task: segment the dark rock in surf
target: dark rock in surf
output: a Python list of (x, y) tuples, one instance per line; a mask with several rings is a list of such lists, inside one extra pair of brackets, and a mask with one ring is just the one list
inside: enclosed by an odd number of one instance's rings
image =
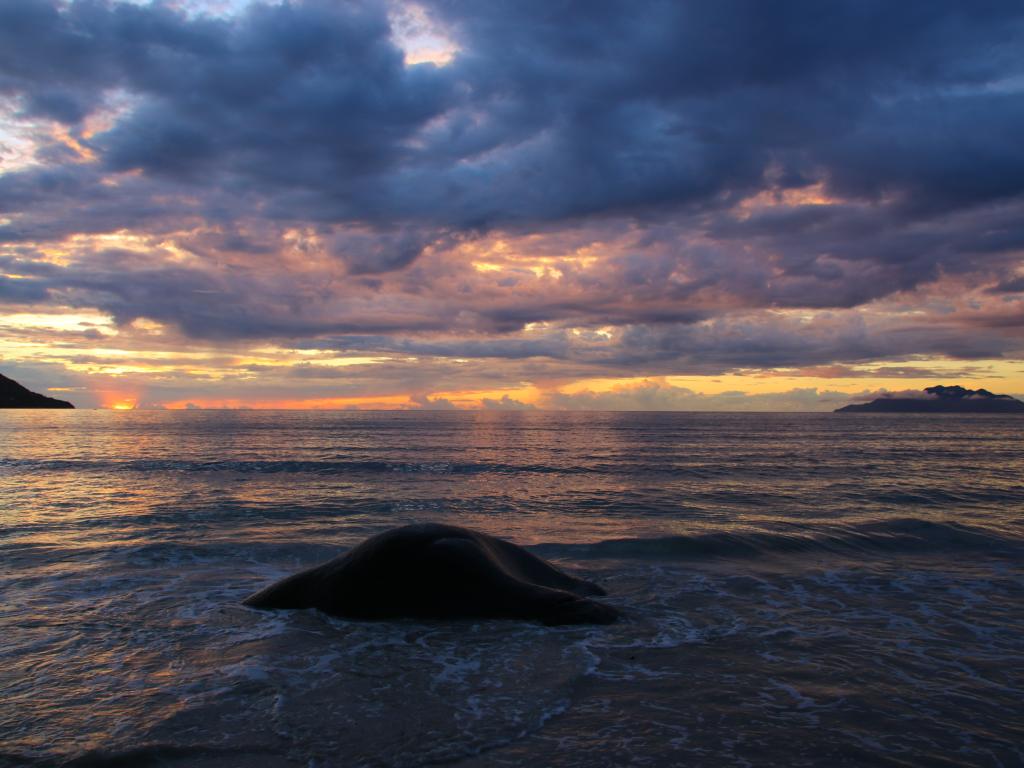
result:
[(338, 558), (281, 580), (245, 599), (245, 605), (265, 609), (294, 609), (315, 608), (339, 617), (376, 620), (408, 617), (424, 619), (489, 618), (537, 620), (547, 624), (608, 624), (619, 618), (616, 609), (588, 598), (607, 593), (595, 584), (568, 575), (517, 545), (488, 535), (455, 526), (436, 524), (420, 524), (397, 528), (372, 537)]
[(847, 405), (834, 411), (838, 413), (862, 412), (867, 413), (1024, 413), (1024, 403), (1012, 396), (992, 393), (984, 389), (973, 390), (958, 386), (948, 386), (938, 385), (926, 388), (918, 397), (881, 397), (867, 403)]
[(73, 409), (74, 407), (71, 403), (42, 395), (31, 391), (15, 381), (0, 374), (0, 408), (12, 408), (35, 409), (45, 408), (66, 409)]

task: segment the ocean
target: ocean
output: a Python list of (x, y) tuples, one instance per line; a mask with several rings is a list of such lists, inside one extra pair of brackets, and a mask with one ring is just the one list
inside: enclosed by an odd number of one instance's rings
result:
[[(121, 411), (0, 411), (0, 765), (147, 766), (677, 766), (1022, 766), (1024, 756), (1024, 419), (1005, 416), (669, 413)], [(312, 611), (261, 612), (240, 605), (245, 596), (283, 576), (326, 560), (380, 531), (419, 520), (452, 523), (508, 538), (569, 571), (602, 584), (624, 616), (616, 625), (553, 627), (516, 621), (352, 622)]]

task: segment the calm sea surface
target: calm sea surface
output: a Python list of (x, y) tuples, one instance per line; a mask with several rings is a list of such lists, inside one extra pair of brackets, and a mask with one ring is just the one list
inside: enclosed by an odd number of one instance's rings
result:
[[(1024, 417), (796, 414), (179, 412), (0, 412), (0, 765), (325, 766), (685, 765), (690, 766), (1022, 766), (1024, 753)], [(259, 612), (239, 605), (244, 597), (272, 580), (327, 559), (379, 531), (419, 520), (469, 526), (516, 541), (567, 569), (602, 583), (626, 618), (613, 626), (550, 628), (519, 621), (347, 623), (313, 611)]]

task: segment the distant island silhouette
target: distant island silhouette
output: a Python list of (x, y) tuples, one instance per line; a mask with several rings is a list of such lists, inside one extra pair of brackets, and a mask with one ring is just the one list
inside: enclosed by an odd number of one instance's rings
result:
[(0, 408), (12, 408), (35, 409), (47, 408), (66, 409), (73, 409), (75, 406), (69, 402), (45, 396), (31, 391), (15, 381), (5, 376), (0, 373)]
[(1024, 413), (1024, 402), (1007, 395), (998, 395), (983, 389), (973, 390), (957, 385), (951, 386), (937, 385), (925, 388), (919, 397), (880, 397), (868, 403), (848, 405), (835, 410), (836, 413), (860, 412), (865, 413)]

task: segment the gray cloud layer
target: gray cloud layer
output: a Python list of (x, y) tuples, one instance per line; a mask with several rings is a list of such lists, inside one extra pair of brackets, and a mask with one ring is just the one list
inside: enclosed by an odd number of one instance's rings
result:
[[(384, 4), (320, 2), (254, 6), (232, 18), (185, 16), (167, 7), (88, 1), (0, 0), (0, 89), (24, 120), (53, 121), (78, 143), (42, 138), (35, 165), (0, 176), (0, 243), (6, 244), (5, 269), (23, 279), (0, 278), (0, 303), (98, 307), (123, 323), (147, 316), (201, 339), (290, 338), (301, 344), (455, 357), (548, 358), (616, 370), (680, 371), (805, 365), (936, 354), (967, 358), (1021, 353), (1024, 229), (1024, 7), (1018, 2), (790, 2), (699, 0), (682, 3), (423, 2), (460, 49), (448, 65), (405, 65)], [(467, 267), (464, 250), (500, 237), (569, 255), (592, 242), (616, 245), (585, 266), (566, 258), (552, 277), (506, 268), (492, 279)], [(77, 233), (141, 232), (155, 240), (148, 256), (82, 246), (63, 266), (39, 263), (37, 248)], [(884, 299), (903, 320), (844, 313)], [(807, 324), (774, 316), (779, 309), (836, 310)], [(978, 292), (980, 306), (958, 306), (933, 285)], [(568, 331), (604, 326), (616, 329), (602, 338)], [(191, 255), (186, 261), (161, 250), (168, 239)], [(757, 194), (776, 206), (742, 204)], [(547, 330), (523, 335), (527, 324), (548, 324)]]

